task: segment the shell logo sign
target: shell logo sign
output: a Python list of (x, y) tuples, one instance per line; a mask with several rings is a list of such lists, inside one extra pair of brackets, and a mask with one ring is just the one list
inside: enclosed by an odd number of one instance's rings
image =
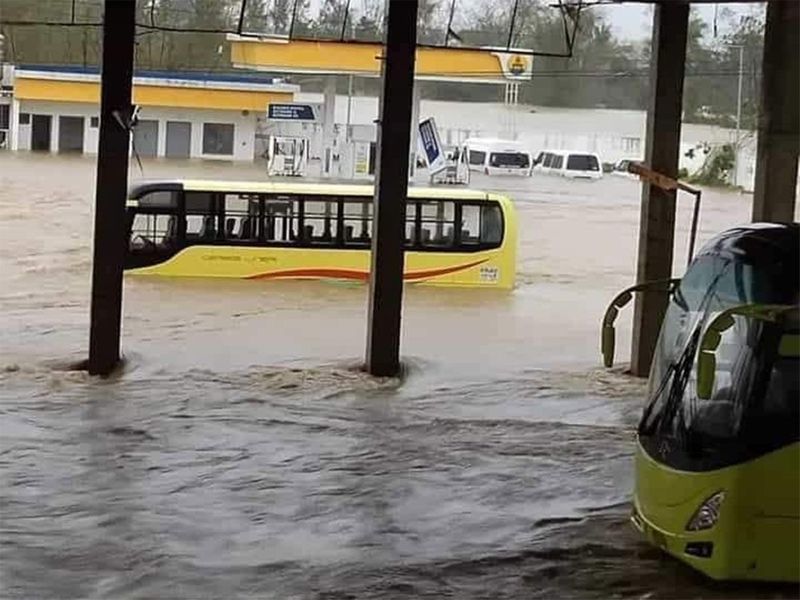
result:
[(525, 72), (527, 68), (527, 60), (525, 57), (518, 55), (514, 55), (508, 60), (507, 64), (507, 68), (513, 75), (518, 76)]
[(532, 57), (526, 55), (495, 52), (494, 54), (498, 59), (500, 63), (504, 77), (508, 79), (517, 80), (530, 80), (532, 73)]

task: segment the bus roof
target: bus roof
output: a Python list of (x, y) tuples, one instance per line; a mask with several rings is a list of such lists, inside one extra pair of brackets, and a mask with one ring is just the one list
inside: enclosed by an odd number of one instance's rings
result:
[[(135, 200), (150, 192), (161, 191), (193, 191), (243, 193), (290, 194), (364, 196), (373, 196), (374, 190), (372, 185), (329, 183), (301, 183), (278, 181), (236, 181), (214, 180), (161, 180), (138, 182), (130, 187), (129, 198)], [(451, 200), (483, 200), (491, 198), (498, 199), (498, 195), (478, 190), (445, 188), (409, 187), (408, 196), (412, 198), (439, 198)]]

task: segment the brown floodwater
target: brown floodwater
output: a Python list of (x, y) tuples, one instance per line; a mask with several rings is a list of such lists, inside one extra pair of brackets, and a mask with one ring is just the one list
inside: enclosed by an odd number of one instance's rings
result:
[[(14, 598), (377, 598), (730, 597), (776, 596), (774, 588), (715, 585), (641, 543), (626, 524), (632, 485), (633, 433), (642, 401), (643, 384), (622, 374), (629, 346), (630, 312), (620, 316), (619, 368), (607, 372), (599, 367), (599, 320), (614, 292), (634, 281), (640, 191), (636, 181), (609, 176), (596, 183), (542, 176), (521, 179), (474, 177), (472, 187), (505, 191), (516, 201), (520, 230), (517, 288), (509, 293), (410, 287), (405, 292), (402, 350), (406, 373), (400, 379), (374, 380), (359, 372), (366, 340), (366, 286), (318, 282), (217, 281), (126, 278), (123, 332), (124, 369), (104, 381), (67, 368), (87, 354), (94, 159), (0, 153), (0, 596)], [(260, 165), (158, 161), (131, 168), (131, 178), (264, 179)], [(700, 242), (722, 228), (749, 220), (750, 196), (708, 190), (701, 213)], [(683, 267), (692, 202), (679, 200), (676, 273)]]

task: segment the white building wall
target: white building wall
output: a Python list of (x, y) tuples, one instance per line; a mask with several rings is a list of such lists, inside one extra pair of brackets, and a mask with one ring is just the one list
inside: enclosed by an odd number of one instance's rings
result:
[[(166, 149), (166, 121), (188, 121), (192, 124), (191, 157), (222, 160), (253, 161), (255, 154), (256, 113), (252, 111), (199, 109), (156, 107), (142, 107), (138, 117), (143, 120), (155, 120), (159, 122), (157, 156), (164, 157)], [(91, 127), (91, 117), (99, 117), (99, 106), (92, 104), (19, 100), (17, 113), (26, 113), (52, 116), (51, 137), (51, 152), (58, 152), (59, 116), (77, 116), (84, 117), (84, 153), (96, 154), (98, 145), (99, 127)], [(234, 125), (233, 155), (212, 155), (203, 153), (203, 123), (225, 123)], [(18, 150), (29, 150), (31, 142), (31, 125), (19, 125), (17, 117), (15, 142)]]
[(93, 105), (81, 103), (72, 103), (41, 101), (19, 100), (17, 113), (30, 113), (31, 117), (28, 125), (18, 125), (18, 150), (31, 150), (32, 117), (34, 114), (51, 116), (50, 152), (58, 152), (59, 116), (72, 116), (84, 118), (84, 153), (90, 148), (88, 141), (94, 139), (94, 147), (96, 152), (97, 134), (95, 129), (93, 134), (90, 130), (90, 117), (99, 115), (99, 108)]
[[(191, 123), (191, 140), (190, 153), (192, 158), (198, 158), (243, 161), (253, 161), (255, 156), (255, 138), (257, 114), (253, 111), (173, 108), (161, 107), (142, 107), (138, 117), (143, 120), (155, 120), (159, 122), (157, 151), (159, 156), (164, 156), (166, 152), (166, 133), (168, 121), (182, 121)], [(203, 123), (222, 123), (234, 125), (234, 132), (233, 155), (203, 154)]]

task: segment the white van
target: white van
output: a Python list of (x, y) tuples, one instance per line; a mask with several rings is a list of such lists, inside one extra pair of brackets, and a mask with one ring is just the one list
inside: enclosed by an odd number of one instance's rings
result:
[(541, 173), (558, 175), (570, 178), (577, 178), (598, 179), (602, 178), (602, 168), (599, 155), (592, 153), (558, 150), (545, 150), (539, 153), (534, 163), (534, 170)]
[(469, 138), (464, 143), (463, 152), (466, 153), (470, 170), (483, 172), (488, 175), (506, 174), (530, 176), (532, 171), (532, 156), (521, 142), (491, 138)]

